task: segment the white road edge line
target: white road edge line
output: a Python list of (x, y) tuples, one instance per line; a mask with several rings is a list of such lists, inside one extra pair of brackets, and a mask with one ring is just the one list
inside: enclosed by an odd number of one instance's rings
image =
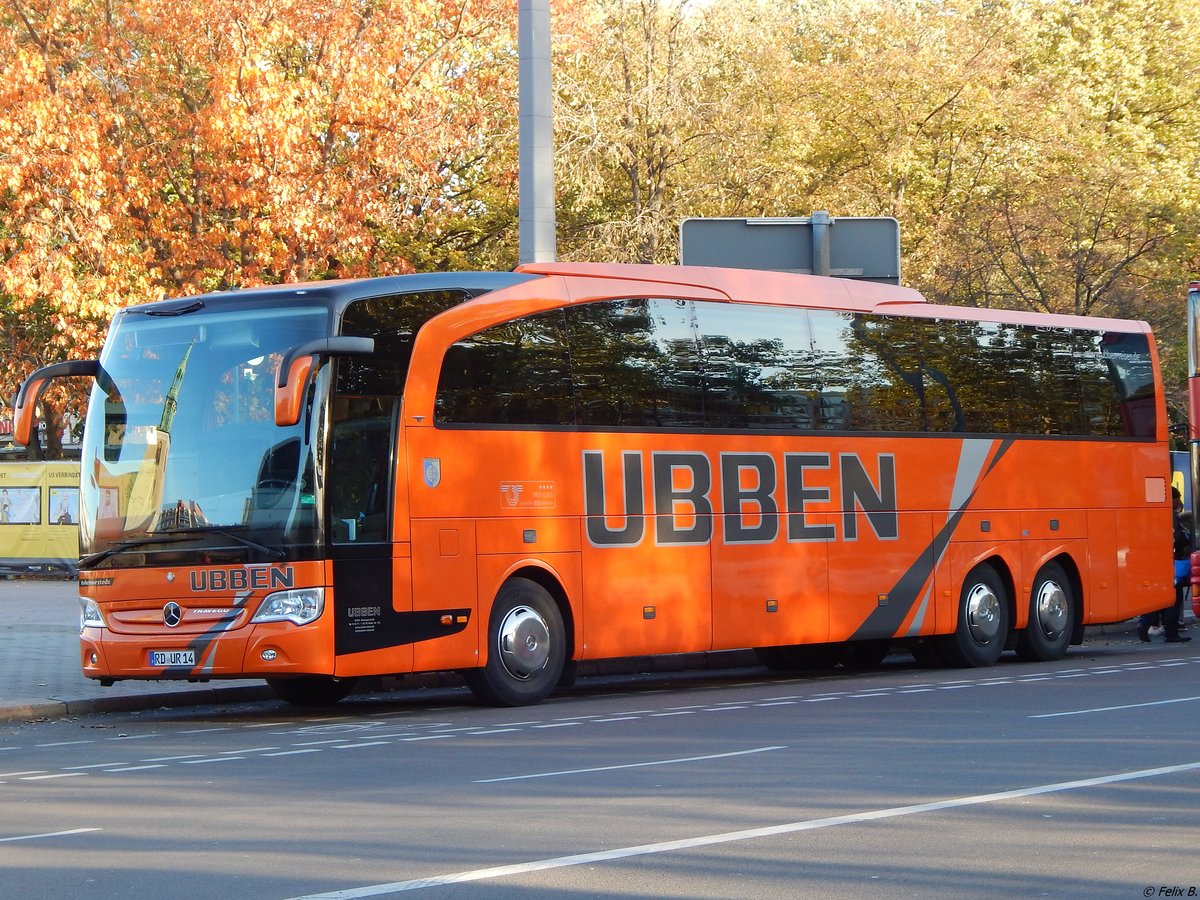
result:
[(1038, 714), (1027, 716), (1027, 718), (1035, 719), (1061, 717), (1140, 708), (1154, 706), (1188, 702), (1200, 701), (1200, 696), (1181, 698), (1107, 707), (1068, 711), (1063, 712)]
[(6, 837), (0, 837), (0, 842), (13, 842), (73, 835), (101, 831), (101, 828), (93, 827), (88, 827), (56, 832)]
[(733, 842), (774, 836), (810, 830), (989, 803), (1174, 774), (1200, 769), (1200, 761), (1011, 790), (851, 814), (766, 827), (553, 858), (431, 877), (302, 896), (293, 900), (353, 900), (452, 884), (492, 879), (546, 870)]
[(726, 753), (692, 757), (651, 761), (610, 766), (557, 771), (477, 780), (472, 783), (483, 784), (590, 773), (617, 770), (719, 759), (785, 749), (785, 746), (770, 746)]

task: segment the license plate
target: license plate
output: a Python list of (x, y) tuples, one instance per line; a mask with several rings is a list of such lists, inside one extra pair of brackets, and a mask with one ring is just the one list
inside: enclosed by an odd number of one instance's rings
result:
[(171, 650), (167, 651), (153, 650), (149, 654), (150, 667), (165, 667), (186, 666), (191, 667), (195, 665), (195, 650)]

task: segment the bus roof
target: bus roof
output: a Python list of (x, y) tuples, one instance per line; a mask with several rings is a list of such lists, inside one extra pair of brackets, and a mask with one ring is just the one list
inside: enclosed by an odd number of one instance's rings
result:
[(273, 300), (290, 297), (323, 300), (338, 309), (357, 300), (382, 294), (461, 289), (477, 294), (491, 292), (536, 279), (538, 275), (509, 272), (485, 272), (463, 271), (410, 274), (367, 278), (341, 279), (256, 286), (175, 298), (130, 306), (127, 311), (151, 314), (166, 314), (174, 308), (183, 309), (199, 301), (204, 305), (260, 299)]
[(874, 282), (762, 270), (687, 266), (588, 263), (537, 263), (518, 266), (517, 272), (579, 278), (614, 279), (706, 288), (740, 300), (842, 309), (850, 311), (871, 311), (883, 306), (898, 304), (926, 304), (924, 296), (914, 289)]
[(517, 267), (516, 272), (568, 278), (613, 279), (708, 289), (742, 301), (861, 312), (910, 315), (925, 318), (940, 318), (1115, 331), (1151, 333), (1146, 322), (1113, 318), (1043, 313), (989, 307), (983, 308), (929, 303), (921, 293), (910, 288), (862, 280), (762, 270), (688, 266), (556, 262), (527, 264)]
[(635, 285), (660, 285), (703, 290), (736, 301), (914, 316), (1123, 331), (1150, 332), (1147, 323), (1109, 318), (1048, 314), (1001, 309), (931, 304), (915, 289), (861, 280), (763, 270), (689, 266), (566, 262), (524, 264), (511, 272), (456, 271), (268, 285), (177, 298), (127, 307), (125, 312), (163, 314), (238, 301), (294, 297), (327, 302), (338, 313), (352, 302), (366, 297), (418, 291), (463, 290), (475, 295), (489, 294), (542, 278), (561, 278), (567, 283), (590, 284), (591, 291), (567, 291), (576, 303), (586, 293), (589, 300), (605, 294), (604, 281), (623, 281), (627, 287), (614, 290), (638, 290)]

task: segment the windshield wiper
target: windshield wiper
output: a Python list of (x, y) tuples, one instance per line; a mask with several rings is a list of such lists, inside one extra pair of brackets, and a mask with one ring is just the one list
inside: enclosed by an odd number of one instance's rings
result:
[(208, 525), (179, 529), (174, 529), (155, 533), (176, 536), (185, 536), (195, 534), (217, 534), (231, 539), (246, 547), (258, 550), (280, 560), (285, 557), (286, 553), (278, 548), (268, 546), (238, 534), (230, 528), (221, 526)]
[(287, 554), (280, 549), (261, 544), (221, 526), (202, 526), (192, 528), (167, 530), (153, 533), (149, 536), (121, 541), (106, 549), (82, 558), (78, 562), (79, 569), (87, 569), (112, 556), (132, 549), (158, 543), (169, 544), (197, 539), (200, 535), (212, 533), (227, 537), (246, 547), (258, 550), (276, 559), (283, 559)]
[(173, 541), (164, 541), (156, 536), (145, 538), (131, 539), (117, 542), (113, 545), (105, 549), (81, 558), (77, 564), (79, 569), (87, 569), (112, 556), (135, 548), (157, 543), (169, 543)]

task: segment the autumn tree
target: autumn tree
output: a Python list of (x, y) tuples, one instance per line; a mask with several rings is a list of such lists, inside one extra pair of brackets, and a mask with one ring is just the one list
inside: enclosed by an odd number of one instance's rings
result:
[(670, 261), (679, 220), (690, 215), (793, 216), (824, 208), (836, 215), (895, 216), (901, 223), (904, 280), (936, 301), (1149, 319), (1155, 325), (1176, 393), (1179, 382), (1182, 288), (1200, 251), (1200, 161), (1193, 142), (1200, 122), (1200, 7), (1182, 0), (1105, 0), (1085, 5), (1067, 0), (758, 0), (737, 4), (606, 0), (587, 40), (559, 58), (558, 172), (568, 223), (588, 225), (559, 246), (591, 258)]
[(561, 16), (555, 72), (557, 100), (555, 108), (556, 170), (560, 195), (560, 252), (578, 258), (650, 263), (673, 261), (677, 251), (669, 235), (678, 227), (679, 208), (670, 195), (682, 181), (693, 152), (704, 142), (718, 139), (705, 90), (704, 21), (687, 0), (603, 0), (570, 19)]
[(454, 265), (462, 221), (472, 219), (475, 189), (495, 180), (497, 197), (511, 189), (511, 178), (487, 171), (494, 123), (507, 117), (516, 74), (512, 54), (513, 14), (500, 0), (357, 0), (351, 3), (304, 0), (208, 0), (202, 3), (8, 0), (0, 20), (0, 195), (4, 223), (0, 238), (0, 306), (10, 325), (2, 355), (7, 395), (36, 362), (95, 353), (112, 310), (131, 302), (255, 283), (408, 271), (417, 245), (426, 246), (422, 264)]

